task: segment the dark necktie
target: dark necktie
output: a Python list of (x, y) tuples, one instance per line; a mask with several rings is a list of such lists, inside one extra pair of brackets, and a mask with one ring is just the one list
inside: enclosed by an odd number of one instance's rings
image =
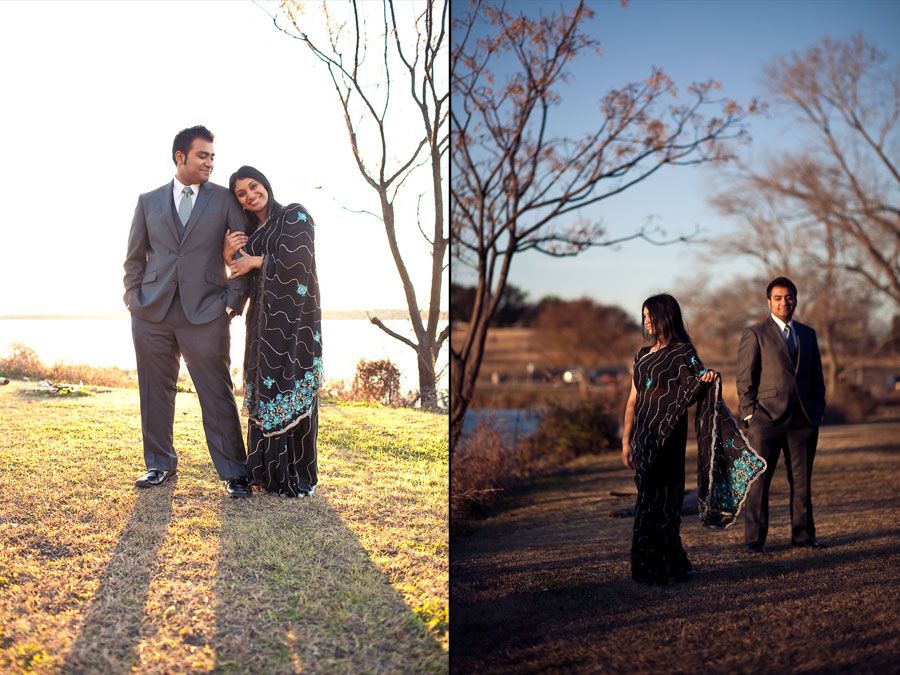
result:
[(792, 361), (796, 363), (797, 355), (797, 348), (795, 344), (794, 339), (791, 333), (790, 325), (786, 325), (784, 329), (784, 335), (790, 355)]

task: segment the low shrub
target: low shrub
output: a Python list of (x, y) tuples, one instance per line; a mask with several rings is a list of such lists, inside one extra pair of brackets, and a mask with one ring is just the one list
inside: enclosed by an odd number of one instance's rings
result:
[(534, 448), (530, 444), (522, 443), (514, 446), (502, 428), (485, 418), (477, 424), (474, 429), (461, 437), (452, 452), (450, 463), (450, 506), (451, 528), (457, 530), (472, 518), (484, 515), (486, 509), (504, 495), (511, 488), (528, 477), (528, 463), (523, 463), (520, 452)]
[(531, 442), (536, 444), (562, 459), (566, 459), (586, 454), (595, 454), (605, 450), (618, 449), (621, 444), (618, 415), (611, 411), (608, 403), (591, 400), (583, 400), (573, 406), (552, 403), (548, 404), (539, 426)]
[(8, 352), (6, 358), (0, 358), (0, 375), (16, 378), (44, 379), (49, 376), (49, 370), (33, 349), (19, 342), (12, 342), (8, 347)]
[(364, 400), (380, 402), (384, 405), (395, 407), (399, 405), (401, 400), (400, 387), (400, 371), (389, 359), (373, 360), (362, 359), (358, 362), (352, 386), (354, 393)]
[(838, 382), (835, 391), (827, 393), (825, 414), (824, 415), (823, 424), (857, 423), (868, 420), (876, 410), (877, 402), (869, 391), (852, 384), (844, 382)]
[(358, 363), (354, 379), (349, 383), (342, 379), (327, 380), (320, 393), (321, 400), (345, 403), (371, 403), (393, 407), (413, 407), (419, 399), (418, 392), (411, 391), (404, 395), (400, 391), (400, 370), (388, 359), (372, 361), (362, 358)]
[(55, 382), (64, 382), (73, 383), (82, 382), (89, 385), (123, 388), (135, 388), (137, 384), (137, 375), (135, 370), (130, 371), (116, 367), (97, 367), (80, 364), (69, 364), (59, 361), (50, 368), (47, 378)]

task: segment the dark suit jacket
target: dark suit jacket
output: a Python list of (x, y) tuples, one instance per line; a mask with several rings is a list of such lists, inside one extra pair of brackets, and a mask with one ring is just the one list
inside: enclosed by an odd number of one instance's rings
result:
[(737, 367), (737, 388), (739, 399), (739, 412), (742, 419), (749, 415), (760, 416), (763, 423), (780, 419), (798, 401), (811, 424), (818, 426), (821, 422), (825, 406), (825, 389), (820, 355), (815, 330), (794, 320), (798, 348), (797, 365), (793, 364), (786, 344), (776, 323), (770, 315), (764, 321), (744, 329), (739, 349)]
[(183, 230), (174, 208), (173, 181), (139, 197), (129, 235), (124, 278), (126, 305), (132, 313), (148, 321), (158, 322), (163, 319), (171, 303), (177, 288), (186, 317), (192, 324), (203, 324), (224, 315), (227, 305), (240, 314), (246, 301), (249, 287), (249, 274), (228, 280), (222, 252), (226, 230), (246, 231), (246, 223), (239, 207), (228, 189), (208, 182), (201, 185), (190, 217)]

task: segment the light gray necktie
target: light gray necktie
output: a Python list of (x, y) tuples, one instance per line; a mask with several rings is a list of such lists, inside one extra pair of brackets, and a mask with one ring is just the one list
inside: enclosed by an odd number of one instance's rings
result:
[(185, 226), (189, 219), (192, 207), (191, 195), (194, 193), (190, 187), (184, 187), (183, 191), (183, 196), (178, 208), (178, 214), (183, 226)]

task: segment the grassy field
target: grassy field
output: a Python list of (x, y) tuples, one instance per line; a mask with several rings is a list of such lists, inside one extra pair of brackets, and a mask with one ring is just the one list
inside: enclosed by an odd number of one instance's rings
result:
[[(609, 517), (611, 512), (634, 502), (632, 472), (622, 466), (619, 453), (579, 458), (498, 506), (487, 519), (452, 540), (452, 672), (459, 673), (899, 673), (900, 653), (900, 525), (896, 522), (900, 498), (900, 421), (822, 428), (813, 477), (813, 492), (818, 538), (831, 547), (824, 551), (791, 547), (787, 481), (781, 458), (770, 496), (770, 527), (767, 557), (753, 556), (744, 552), (742, 522), (725, 531), (702, 528), (696, 515), (683, 516), (681, 536), (696, 573), (693, 581), (668, 588), (649, 587), (630, 580), (631, 519)], [(687, 458), (688, 487), (694, 487), (696, 451)]]
[(132, 483), (143, 471), (138, 392), (116, 389), (79, 398), (27, 393), (21, 381), (0, 387), (0, 666), (0, 672), (155, 673), (207, 672), (226, 673), (399, 673), (448, 671), (447, 421), (445, 416), (403, 409), (326, 405), (321, 406), (319, 445), (320, 486), (312, 498), (297, 501), (258, 493), (250, 500), (229, 500), (208, 458), (196, 395), (178, 394), (174, 442), (180, 458), (178, 478), (157, 489), (137, 490)]

